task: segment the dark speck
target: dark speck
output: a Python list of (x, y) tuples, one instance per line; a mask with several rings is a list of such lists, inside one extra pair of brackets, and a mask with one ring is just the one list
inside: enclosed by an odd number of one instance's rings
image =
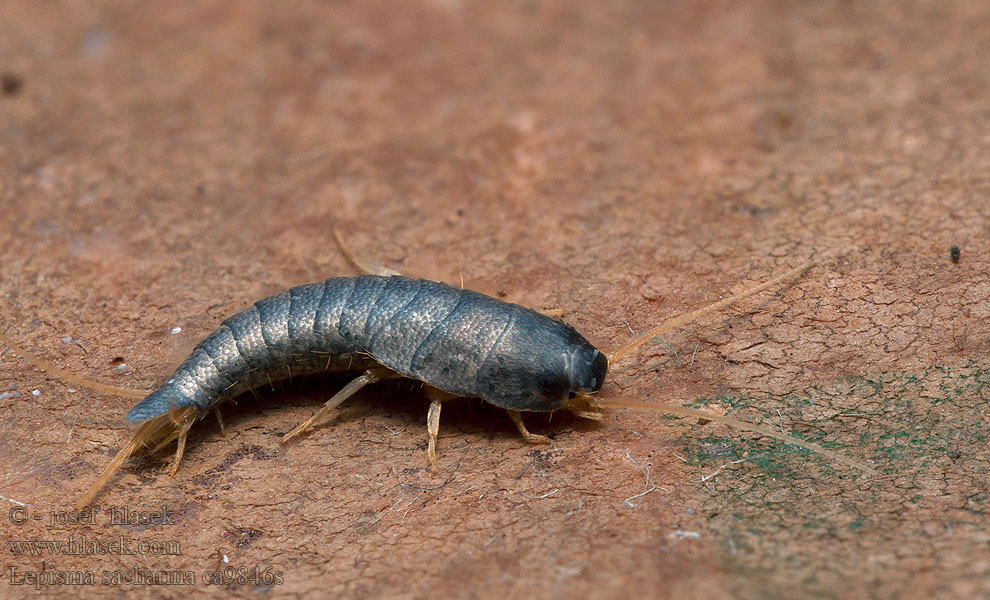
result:
[(958, 263), (960, 258), (960, 248), (954, 244), (950, 249), (950, 258), (953, 263)]
[(2, 93), (7, 96), (12, 96), (20, 92), (24, 84), (23, 78), (13, 73), (4, 73), (0, 78), (0, 89), (2, 89)]

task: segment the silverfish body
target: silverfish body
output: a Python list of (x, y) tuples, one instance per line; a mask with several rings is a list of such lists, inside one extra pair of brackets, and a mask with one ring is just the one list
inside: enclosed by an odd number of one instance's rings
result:
[(511, 411), (551, 411), (562, 407), (568, 397), (600, 390), (609, 364), (605, 356), (570, 326), (525, 307), (438, 282), (395, 276), (364, 275), (356, 277), (339, 277), (297, 287), (254, 303), (251, 307), (225, 320), (218, 329), (200, 342), (169, 379), (131, 409), (126, 419), (131, 422), (146, 421), (178, 407), (193, 406), (202, 414), (226, 400), (264, 384), (307, 373), (382, 365), (402, 376), (418, 380), (454, 396), (477, 397)]

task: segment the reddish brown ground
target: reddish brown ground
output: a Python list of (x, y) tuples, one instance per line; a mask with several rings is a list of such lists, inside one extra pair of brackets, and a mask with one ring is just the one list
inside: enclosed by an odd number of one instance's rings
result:
[[(98, 500), (139, 510), (166, 504), (177, 522), (160, 527), (58, 526), (10, 518), (68, 509), (131, 432), (121, 421), (132, 400), (71, 388), (5, 352), (0, 357), (0, 529), (6, 541), (67, 539), (175, 540), (180, 555), (19, 556), (1, 547), (0, 597), (28, 594), (10, 581), (29, 571), (187, 570), (197, 577), (216, 567), (269, 567), (282, 573), (281, 585), (231, 584), (237, 597), (371, 597), (968, 598), (990, 595), (988, 437), (990, 290), (987, 274), (990, 153), (990, 11), (986, 2), (611, 2), (434, 2), (264, 3), (2, 2), (0, 11), (0, 328), (36, 353), (75, 373), (134, 388), (153, 387), (187, 344), (250, 302), (295, 284), (353, 272), (332, 243), (331, 228), (343, 228), (355, 249), (408, 274), (456, 282), (540, 309), (558, 308), (595, 343), (610, 348), (645, 327), (812, 259), (818, 265), (794, 285), (674, 332), (615, 367), (603, 396), (706, 407), (806, 436), (878, 469), (873, 477), (786, 445), (693, 420), (615, 409), (599, 426), (565, 417), (530, 417), (531, 430), (554, 437), (549, 447), (525, 446), (502, 412), (468, 399), (443, 408), (439, 478), (425, 469), (425, 399), (412, 385), (383, 385), (346, 404), (333, 422), (293, 447), (281, 448), (278, 437), (314, 412), (340, 380), (286, 386), (225, 409), (226, 439), (211, 418), (195, 428), (182, 467), (171, 480), (158, 457), (130, 464)], [(94, 584), (83, 595), (199, 597), (209, 588)], [(657, 489), (624, 505), (647, 487), (646, 468)]]

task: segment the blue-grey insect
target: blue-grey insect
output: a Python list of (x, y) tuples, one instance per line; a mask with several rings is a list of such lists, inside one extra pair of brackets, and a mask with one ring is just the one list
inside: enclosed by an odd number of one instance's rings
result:
[(141, 422), (183, 406), (193, 406), (203, 413), (221, 402), (264, 384), (302, 374), (361, 364), (374, 373), (381, 367), (407, 378), (416, 379), (455, 397), (478, 397), (508, 410), (549, 412), (561, 408), (569, 397), (599, 391), (608, 367), (607, 358), (572, 327), (533, 310), (471, 291), (432, 281), (395, 276), (364, 275), (357, 277), (340, 277), (297, 287), (260, 301), (223, 322), (219, 328), (199, 343), (168, 381), (131, 409), (127, 421)]

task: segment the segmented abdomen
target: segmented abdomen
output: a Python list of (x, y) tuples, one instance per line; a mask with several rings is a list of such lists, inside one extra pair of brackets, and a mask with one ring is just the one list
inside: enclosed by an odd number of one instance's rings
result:
[[(350, 278), (332, 278), (323, 282), (300, 286), (260, 301), (228, 319), (197, 346), (167, 382), (135, 406), (128, 415), (129, 422), (145, 421), (179, 406), (194, 405), (203, 410), (253, 388), (290, 377), (319, 371), (366, 367), (375, 363), (461, 396), (486, 396), (479, 384), (497, 348), (517, 321), (545, 320), (540, 326), (566, 327), (523, 307), (433, 281), (398, 277), (362, 276)], [(499, 354), (496, 367), (504, 368), (505, 359)]]

